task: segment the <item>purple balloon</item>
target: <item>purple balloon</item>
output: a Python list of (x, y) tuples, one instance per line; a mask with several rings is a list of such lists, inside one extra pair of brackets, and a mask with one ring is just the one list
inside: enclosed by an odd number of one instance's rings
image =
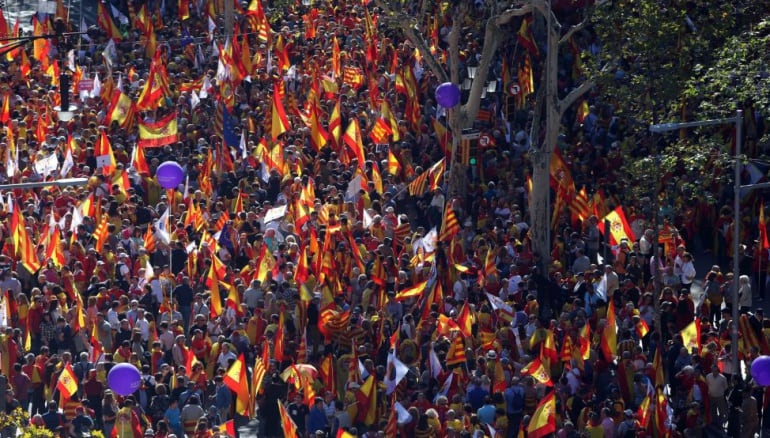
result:
[(107, 378), (109, 388), (118, 395), (125, 396), (131, 395), (139, 389), (141, 385), (141, 375), (139, 370), (133, 365), (129, 363), (120, 363), (111, 368)]
[(177, 163), (172, 161), (168, 161), (163, 163), (157, 168), (156, 175), (159, 184), (166, 189), (175, 189), (182, 181), (184, 177), (184, 169)]
[(756, 358), (751, 364), (751, 375), (754, 380), (758, 385), (763, 386), (770, 386), (770, 356), (764, 355)]
[(450, 82), (444, 82), (436, 88), (435, 95), (436, 100), (443, 108), (452, 108), (460, 104), (461, 92), (458, 86)]

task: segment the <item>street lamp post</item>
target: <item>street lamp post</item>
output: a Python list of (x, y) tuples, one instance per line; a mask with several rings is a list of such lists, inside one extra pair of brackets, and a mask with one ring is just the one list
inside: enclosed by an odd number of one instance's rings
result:
[(740, 158), (742, 151), (742, 138), (743, 110), (737, 110), (735, 117), (688, 122), (656, 124), (650, 126), (650, 132), (655, 133), (661, 133), (689, 128), (731, 124), (735, 125), (736, 146), (734, 158), (734, 177), (733, 234), (733, 272), (732, 309), (733, 328), (731, 334), (733, 372), (740, 375), (738, 355), (738, 320), (739, 316), (738, 305), (739, 274), (740, 226), (740, 189), (753, 189), (770, 186), (770, 183), (741, 186), (740, 177)]

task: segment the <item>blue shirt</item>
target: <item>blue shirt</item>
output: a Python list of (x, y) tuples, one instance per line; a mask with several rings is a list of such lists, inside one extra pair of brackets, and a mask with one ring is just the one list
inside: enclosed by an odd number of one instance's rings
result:
[(232, 394), (230, 390), (227, 386), (223, 385), (217, 388), (215, 398), (215, 405), (218, 409), (222, 409), (229, 408), (232, 402)]
[(484, 398), (490, 394), (481, 387), (478, 386), (471, 390), (467, 394), (467, 401), (471, 406), (473, 410), (477, 410), (481, 408), (484, 403)]
[(323, 431), (327, 426), (327, 418), (323, 409), (315, 408), (310, 409), (308, 417), (308, 432), (313, 433), (319, 430)]

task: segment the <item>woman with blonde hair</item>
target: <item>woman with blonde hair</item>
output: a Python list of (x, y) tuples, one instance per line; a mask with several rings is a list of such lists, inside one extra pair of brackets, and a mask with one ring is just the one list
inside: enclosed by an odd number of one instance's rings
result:
[(748, 275), (741, 275), (739, 278), (738, 295), (739, 299), (738, 300), (739, 310), (742, 315), (749, 312), (752, 306), (752, 298), (751, 281)]

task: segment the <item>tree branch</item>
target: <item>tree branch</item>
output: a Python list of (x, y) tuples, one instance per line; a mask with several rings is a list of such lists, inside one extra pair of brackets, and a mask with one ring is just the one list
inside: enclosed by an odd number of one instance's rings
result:
[(564, 35), (560, 38), (559, 43), (560, 45), (569, 41), (574, 34), (580, 31), (585, 28), (585, 27), (589, 21), (589, 17), (587, 15), (581, 22), (577, 24), (570, 27)]
[(595, 9), (609, 2), (611, 0), (597, 0), (594, 4), (587, 9), (583, 20), (579, 23), (570, 27), (564, 35), (560, 38), (559, 43), (560, 44), (566, 43), (575, 33), (580, 31), (585, 28), (590, 21), (591, 18)]
[(431, 71), (438, 79), (441, 83), (449, 81), (449, 75), (432, 54), (428, 45), (420, 33), (415, 27), (416, 23), (414, 19), (406, 14), (400, 12), (398, 13), (393, 10), (386, 1), (380, 0), (375, 0), (375, 4), (382, 9), (393, 24), (402, 31), (404, 35), (420, 52)]
[(509, 9), (501, 13), (497, 16), (493, 17), (495, 25), (499, 27), (509, 23), (513, 18), (529, 14), (529, 13), (533, 12), (534, 9), (532, 4), (527, 4), (513, 9)]
[(580, 84), (577, 88), (575, 88), (568, 93), (564, 98), (557, 101), (557, 110), (560, 116), (577, 100), (584, 95), (593, 88), (596, 84), (593, 79), (589, 79)]

